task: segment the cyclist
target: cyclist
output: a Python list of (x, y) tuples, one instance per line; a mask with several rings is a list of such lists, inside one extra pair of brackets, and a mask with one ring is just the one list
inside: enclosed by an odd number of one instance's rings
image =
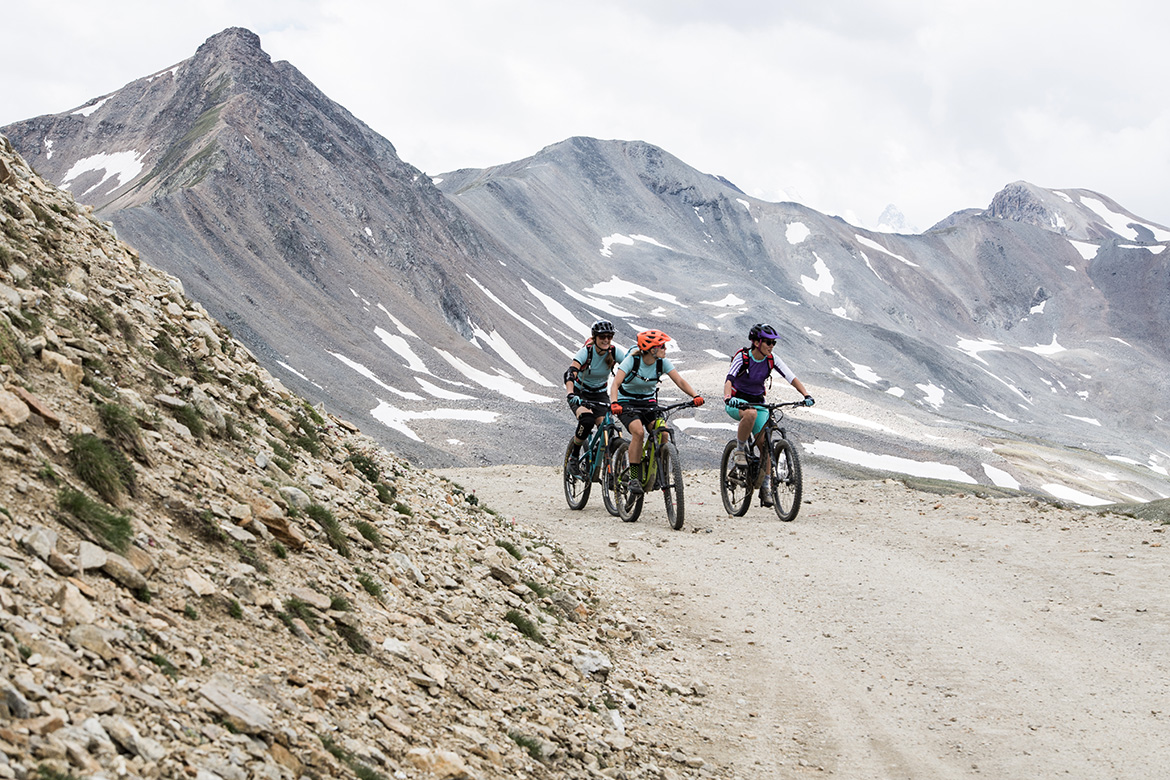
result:
[[(763, 451), (763, 429), (769, 417), (769, 411), (752, 405), (765, 403), (765, 382), (775, 370), (804, 397), (805, 406), (812, 406), (815, 402), (802, 383), (784, 362), (773, 354), (779, 335), (771, 325), (761, 323), (753, 326), (748, 335), (750, 346), (742, 349), (732, 358), (724, 385), (725, 409), (729, 416), (738, 421), (735, 463), (742, 466), (747, 464), (747, 450), (749, 435), (756, 441), (758, 447)], [(763, 464), (764, 474), (760, 492), (762, 506), (772, 506), (770, 493), (771, 463), (766, 458)]]
[(637, 334), (637, 349), (629, 352), (617, 368), (609, 392), (612, 412), (617, 415), (631, 435), (628, 453), (630, 468), (630, 492), (644, 493), (641, 483), (641, 468), (642, 446), (646, 428), (652, 425), (657, 416), (657, 389), (663, 375), (668, 376), (676, 386), (693, 399), (695, 406), (701, 406), (704, 400), (679, 373), (670, 360), (665, 357), (666, 343), (672, 339), (660, 330), (647, 330)]
[(608, 380), (616, 365), (626, 357), (627, 349), (613, 344), (615, 329), (611, 321), (599, 319), (591, 325), (591, 339), (578, 351), (564, 375), (568, 406), (577, 419), (577, 426), (572, 439), (573, 447), (568, 466), (575, 474), (578, 470), (580, 447), (587, 439), (594, 425), (602, 422), (605, 414), (595, 415), (591, 410), (605, 407), (609, 400), (608, 391)]

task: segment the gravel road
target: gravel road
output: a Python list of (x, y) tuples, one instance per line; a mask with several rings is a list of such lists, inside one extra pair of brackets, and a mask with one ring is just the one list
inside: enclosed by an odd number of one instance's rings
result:
[(606, 513), (596, 488), (584, 511), (566, 508), (558, 468), (500, 465), (490, 468), (438, 471), (476, 494), (496, 511), (542, 531), (581, 558), (610, 592), (613, 607), (640, 618), (647, 629), (646, 666), (663, 678), (705, 683), (707, 696), (682, 700), (670, 711), (632, 716), (666, 718), (683, 749), (747, 778), (791, 778), (827, 775), (844, 778), (1151, 778), (1167, 771), (1166, 731), (1170, 716), (1170, 575), (1163, 526), (1110, 514), (1060, 508), (1022, 498), (1004, 499), (916, 492), (895, 481), (806, 480), (805, 502), (795, 523), (780, 523), (773, 512), (755, 505), (743, 518), (729, 518), (722, 508), (715, 471), (686, 473), (687, 526), (677, 533), (668, 529), (659, 495), (650, 495), (640, 521), (626, 524)]

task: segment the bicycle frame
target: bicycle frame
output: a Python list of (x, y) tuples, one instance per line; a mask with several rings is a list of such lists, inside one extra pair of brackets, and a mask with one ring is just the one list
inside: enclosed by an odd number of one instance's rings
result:
[(645, 431), (642, 444), (642, 475), (640, 481), (644, 488), (648, 489), (652, 486), (657, 475), (658, 465), (658, 447), (662, 443), (661, 439), (665, 435), (669, 441), (673, 442), (675, 431), (667, 422), (669, 414), (680, 409), (693, 407), (693, 403), (688, 401), (670, 405), (657, 409), (657, 415), (649, 430)]
[[(615, 436), (620, 438), (621, 434), (618, 424), (607, 408), (602, 422), (596, 426), (584, 444), (582, 450), (589, 463), (587, 477), (591, 481), (596, 478), (598, 470), (604, 462), (609, 443)], [(591, 411), (595, 408), (590, 406)]]

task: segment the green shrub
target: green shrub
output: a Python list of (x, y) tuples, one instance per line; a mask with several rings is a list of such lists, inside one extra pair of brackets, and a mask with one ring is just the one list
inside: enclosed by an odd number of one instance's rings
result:
[(69, 457), (73, 468), (77, 475), (107, 503), (117, 504), (124, 492), (135, 493), (135, 479), (133, 467), (120, 450), (112, 447), (102, 440), (92, 434), (76, 434), (70, 437), (71, 450)]
[(271, 545), (272, 552), (277, 558), (282, 560), (287, 559), (288, 555), (286, 547), (281, 542), (274, 540)]
[(505, 620), (511, 623), (526, 637), (541, 644), (546, 644), (546, 640), (540, 632), (536, 625), (526, 616), (517, 610), (513, 609), (507, 612), (505, 616)]
[(178, 675), (178, 669), (166, 658), (158, 653), (149, 658), (164, 674), (172, 679), (177, 679)]
[(505, 539), (496, 539), (496, 545), (504, 549), (513, 557), (518, 560), (522, 560), (524, 556), (523, 552), (513, 543)]
[(382, 547), (382, 536), (378, 529), (372, 524), (363, 520), (359, 520), (354, 524), (356, 529), (361, 536), (378, 548)]
[(139, 425), (130, 412), (120, 405), (113, 403), (100, 403), (97, 410), (99, 418), (108, 435), (116, 443), (124, 450), (144, 464), (148, 464), (148, 456), (141, 434)]
[(350, 648), (352, 652), (359, 654), (368, 654), (372, 645), (369, 639), (362, 634), (358, 629), (344, 622), (339, 621), (336, 625), (337, 632)]
[(394, 510), (400, 514), (410, 517), (413, 516), (413, 511), (407, 504), (400, 502), (394, 503)]
[(330, 510), (319, 504), (313, 503), (305, 511), (324, 531), (327, 539), (331, 546), (339, 553), (345, 557), (351, 557), (347, 538), (333, 514)]
[(234, 619), (238, 620), (243, 618), (243, 610), (238, 600), (234, 599), (231, 599), (228, 606), (228, 615)]
[(300, 619), (308, 626), (315, 631), (317, 627), (317, 620), (316, 615), (311, 606), (306, 602), (296, 597), (291, 597), (286, 599), (283, 603), (286, 613)]
[(334, 611), (340, 611), (347, 612), (352, 610), (352, 607), (345, 595), (337, 594), (332, 596), (330, 602), (330, 609)]
[(186, 374), (184, 359), (182, 352), (178, 349), (165, 330), (160, 330), (151, 343), (156, 348), (153, 357), (157, 364), (173, 374), (180, 375)]
[(379, 467), (372, 459), (365, 455), (360, 453), (352, 453), (346, 458), (347, 462), (352, 463), (355, 469), (364, 476), (372, 484), (377, 484), (380, 480), (381, 476)]
[(533, 759), (538, 760), (542, 759), (541, 743), (539, 739), (525, 735), (516, 731), (511, 731), (508, 736), (519, 746), (525, 749)]
[(195, 407), (189, 404), (186, 404), (182, 406), (172, 410), (173, 416), (181, 423), (188, 428), (192, 435), (199, 439), (205, 438), (206, 432), (206, 426), (201, 415)]
[(358, 571), (358, 578), (359, 582), (368, 593), (378, 601), (382, 600), (384, 591), (382, 585), (368, 573)]
[(387, 505), (393, 504), (396, 494), (396, 490), (393, 486), (389, 486), (383, 482), (377, 482), (375, 488), (380, 502)]

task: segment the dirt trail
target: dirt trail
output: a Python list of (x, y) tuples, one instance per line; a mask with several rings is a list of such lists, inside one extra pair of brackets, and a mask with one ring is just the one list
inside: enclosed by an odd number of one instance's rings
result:
[(667, 651), (648, 644), (646, 666), (665, 679), (706, 682), (710, 692), (697, 705), (681, 698), (670, 718), (685, 751), (731, 767), (742, 778), (784, 778), (826, 774), (847, 778), (1051, 777), (1148, 778), (1165, 772), (1165, 733), (1170, 714), (1170, 573), (1162, 526), (1117, 516), (1056, 508), (1022, 499), (981, 499), (973, 495), (941, 496), (913, 491), (896, 482), (808, 481), (800, 517), (787, 525), (757, 504), (742, 518), (726, 517), (713, 471), (686, 474), (687, 524), (682, 532), (668, 530), (659, 495), (649, 496), (641, 520), (627, 525), (607, 514), (596, 491), (582, 512), (565, 507), (557, 468), (502, 466), (439, 472), (478, 494), (491, 508), (548, 534), (586, 560), (600, 581), (610, 584), (617, 609), (645, 618), (649, 633), (669, 640)]

